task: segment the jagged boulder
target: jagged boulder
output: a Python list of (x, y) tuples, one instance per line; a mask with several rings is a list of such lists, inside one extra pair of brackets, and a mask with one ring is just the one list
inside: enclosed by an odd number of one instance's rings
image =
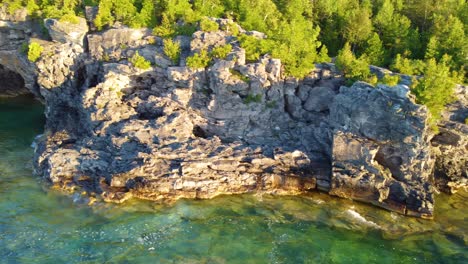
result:
[(455, 95), (456, 100), (452, 103), (448, 105), (442, 116), (442, 120), (439, 123), (439, 133), (432, 139), (432, 143), (436, 157), (435, 172), (435, 181), (438, 188), (442, 191), (449, 193), (456, 193), (459, 189), (468, 187), (468, 97), (468, 90), (466, 86), (456, 86)]
[(52, 40), (61, 43), (71, 43), (83, 46), (84, 37), (88, 31), (87, 23), (85, 19), (80, 17), (76, 17), (78, 23), (72, 22), (62, 21), (55, 19), (44, 19), (44, 25), (47, 29)]
[(6, 6), (2, 5), (0, 8), (0, 90), (0, 96), (14, 96), (31, 93), (39, 97), (39, 93), (37, 88), (36, 79), (37, 75), (35, 65), (28, 61), (26, 54), (19, 52), (25, 44), (27, 44), (31, 36), (37, 33), (35, 31), (36, 28), (28, 18), (26, 9), (20, 9), (11, 14), (7, 10)]
[(433, 213), (433, 187), (431, 183), (433, 162), (429, 140), (431, 135), (427, 125), (428, 113), (427, 108), (416, 104), (409, 94), (409, 89), (405, 86), (388, 87), (380, 85), (375, 88), (359, 82), (350, 87), (342, 87), (331, 107), (330, 114), (330, 122), (335, 131), (333, 140), (332, 171), (330, 194), (342, 197), (365, 201), (405, 214), (431, 218)]
[(448, 193), (456, 193), (459, 189), (468, 187), (468, 126), (463, 124), (455, 123), (448, 123), (438, 129), (441, 132), (432, 139), (432, 144), (435, 150), (436, 157), (435, 174), (435, 179), (437, 187), (441, 190)]
[(120, 27), (112, 28), (103, 32), (88, 35), (87, 37), (88, 41), (89, 53), (91, 57), (97, 60), (110, 61), (118, 61), (127, 56), (126, 52), (130, 50), (132, 54), (139, 49), (144, 47), (150, 44), (154, 44), (160, 47), (162, 44), (162, 39), (152, 36), (150, 29), (134, 29), (123, 26)]

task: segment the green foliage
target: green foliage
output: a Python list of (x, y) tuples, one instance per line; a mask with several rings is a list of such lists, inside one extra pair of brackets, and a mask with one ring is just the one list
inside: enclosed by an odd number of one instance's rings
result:
[(219, 59), (225, 59), (227, 56), (232, 50), (232, 46), (229, 44), (221, 46), (220, 46), (213, 48), (213, 49), (210, 54), (211, 56), (211, 57)]
[(401, 56), (401, 54), (397, 54), (393, 64), (389, 67), (393, 70), (404, 74), (411, 75), (418, 75), (422, 74), (424, 66), (425, 66), (423, 61), (421, 60), (412, 60)]
[(468, 65), (468, 35), (465, 35), (465, 25), (456, 17), (452, 15), (448, 16), (448, 18), (443, 16), (438, 15), (434, 17), (434, 24), (431, 30), (432, 35), (428, 43), (426, 53), (425, 55), (426, 59), (434, 58), (440, 61), (445, 54), (450, 54), (452, 58), (451, 65), (453, 69)]
[(2, 2), (7, 5), (7, 10), (10, 15), (13, 15), (15, 12), (23, 7), (23, 1), (13, 0), (6, 0)]
[(203, 17), (200, 22), (200, 28), (202, 31), (209, 32), (215, 31), (219, 30), (219, 26), (216, 22), (209, 19), (205, 17)]
[(26, 4), (26, 8), (28, 12), (28, 15), (33, 16), (35, 16), (36, 12), (40, 10), (40, 8), (38, 4), (37, 4), (35, 0), (28, 0)]
[(246, 55), (246, 60), (249, 61), (257, 61), (260, 57), (261, 55), (265, 54), (271, 50), (271, 43), (273, 42), (264, 39), (260, 39), (254, 36), (252, 36), (243, 34), (239, 36), (239, 37), (240, 46), (244, 49), (245, 49)]
[(64, 15), (60, 18), (61, 23), (62, 22), (67, 22), (73, 24), (79, 24), (79, 17), (72, 13), (68, 13)]
[(365, 46), (366, 46), (364, 53), (370, 64), (378, 66), (382, 65), (384, 61), (384, 50), (382, 41), (380, 39), (378, 34), (374, 32), (371, 36), (367, 41)]
[(272, 109), (277, 107), (278, 106), (276, 101), (270, 101), (266, 103), (266, 107)]
[(23, 54), (27, 54), (28, 52), (29, 47), (27, 46), (29, 46), (27, 42), (26, 42), (22, 43), (22, 44), (20, 48), (20, 52)]
[(396, 75), (393, 75), (385, 74), (382, 79), (381, 79), (377, 82), (384, 84), (388, 86), (395, 86), (399, 83), (400, 79), (400, 76)]
[(171, 39), (166, 39), (163, 41), (164, 45), (164, 53), (170, 58), (173, 63), (173, 64), (177, 65), (179, 61), (180, 57), (181, 50), (180, 47), (180, 43)]
[[(198, 24), (202, 30), (211, 31), (218, 30), (218, 25), (207, 17), (219, 17), (230, 18), (245, 29), (263, 32), (269, 37), (263, 40), (252, 37), (240, 36), (239, 29), (235, 23), (223, 25), (223, 29), (238, 37), (247, 54), (247, 61), (256, 61), (262, 55), (267, 53), (282, 60), (286, 75), (302, 77), (312, 70), (315, 62), (329, 61), (328, 55), (335, 56), (349, 43), (351, 52), (357, 57), (357, 61), (401, 70), (407, 73), (420, 74), (425, 62), (432, 58), (439, 62), (446, 53), (453, 58), (448, 65), (452, 71), (468, 72), (468, 2), (461, 0), (422, 0), (414, 1), (392, 0), (258, 0), (254, 1), (246, 0), (3, 0), (2, 4), (7, 5), (7, 11), (12, 14), (18, 9), (26, 7), (28, 14), (36, 18), (55, 18), (71, 22), (76, 21), (76, 16), (83, 16), (85, 5), (99, 6), (99, 11), (94, 22), (100, 31), (118, 21), (132, 27), (152, 27), (156, 35), (166, 38), (172, 38), (176, 35), (192, 35)], [(464, 81), (468, 81), (467, 74)]]
[(113, 6), (111, 1), (100, 1), (99, 6), (98, 5), (99, 10), (97, 15), (94, 21), (94, 23), (98, 30), (102, 30), (104, 26), (108, 25), (114, 22), (114, 18), (112, 14), (112, 10)]
[(239, 71), (234, 69), (230, 69), (229, 72), (230, 70), (231, 75), (237, 78), (238, 79), (248, 83), (249, 81), (250, 83), (250, 78), (244, 75), (240, 72)]
[(150, 68), (151, 67), (151, 63), (148, 61), (142, 56), (137, 52), (136, 52), (129, 61), (133, 64), (134, 67), (145, 70)]
[(225, 6), (223, 6), (222, 0), (194, 0), (192, 1), (193, 5), (193, 9), (197, 12), (206, 16), (213, 17), (222, 17), (225, 10)]
[(286, 75), (302, 78), (312, 71), (316, 65), (313, 63), (317, 61), (317, 49), (321, 44), (317, 40), (319, 29), (314, 27), (312, 23), (303, 17), (299, 17), (288, 22), (282, 22), (278, 33), (271, 38), (275, 42), (271, 44), (273, 57), (281, 59), (285, 66), (285, 71)]
[(360, 80), (365, 81), (371, 84), (376, 84), (377, 80), (376, 76), (371, 74), (368, 62), (363, 58), (356, 58), (351, 49), (349, 44), (347, 43), (342, 50), (341, 50), (336, 58), (336, 64), (337, 68), (343, 72), (346, 78), (352, 80), (350, 81), (355, 81)]
[(187, 63), (187, 66), (194, 69), (205, 68), (208, 66), (211, 61), (211, 59), (209, 56), (207, 51), (205, 50), (201, 50), (200, 53), (196, 53), (192, 56), (187, 58), (186, 65)]
[(418, 103), (421, 103), (427, 106), (432, 116), (430, 121), (433, 126), (440, 118), (441, 111), (443, 110), (446, 105), (454, 100), (454, 89), (456, 84), (461, 81), (461, 76), (455, 72), (451, 71), (449, 65), (451, 58), (448, 56), (443, 56), (440, 62), (438, 62), (432, 58), (427, 61), (423, 70), (423, 77), (415, 81), (412, 87), (412, 91), (416, 96)]
[(142, 7), (140, 11), (135, 17), (134, 20), (132, 20), (130, 25), (135, 28), (144, 27), (148, 27), (152, 28), (156, 26), (157, 22), (156, 16), (155, 15), (156, 7), (153, 0), (143, 0), (142, 3)]
[(344, 27), (344, 37), (347, 41), (351, 43), (356, 44), (360, 43), (364, 41), (369, 37), (372, 32), (372, 23), (370, 17), (370, 11), (364, 8), (359, 8), (361, 9), (354, 10), (350, 12), (350, 15)]
[(162, 21), (161, 25), (156, 26), (153, 30), (153, 34), (159, 36), (167, 38), (167, 37), (171, 37), (175, 34), (176, 30), (174, 24), (171, 23), (166, 15), (163, 15), (162, 17)]
[(43, 48), (39, 43), (35, 42), (31, 42), (28, 47), (27, 56), (28, 56), (28, 60), (32, 62), (36, 62), (41, 56), (43, 49)]
[(184, 24), (182, 25), (178, 25), (175, 30), (175, 34), (178, 35), (192, 36), (197, 30), (197, 28), (195, 25), (191, 24)]
[(252, 94), (248, 94), (246, 98), (245, 97), (244, 102), (245, 104), (256, 103), (260, 103), (262, 100), (262, 95), (260, 94), (255, 94), (257, 95)]
[(239, 30), (239, 26), (237, 24), (233, 23), (229, 23), (225, 25), (220, 28), (224, 31), (230, 32), (233, 36), (238, 36), (240, 32)]

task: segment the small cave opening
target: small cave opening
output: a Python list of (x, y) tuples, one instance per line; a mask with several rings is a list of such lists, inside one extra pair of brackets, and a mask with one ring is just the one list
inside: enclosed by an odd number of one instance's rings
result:
[(30, 94), (30, 92), (25, 86), (25, 82), (22, 76), (18, 73), (9, 69), (3, 65), (0, 64), (0, 96), (7, 97), (14, 97), (14, 96)]
[(208, 136), (204, 129), (202, 129), (199, 125), (195, 125), (193, 128), (192, 132), (195, 137), (204, 138), (208, 138)]
[[(44, 126), (46, 122), (46, 118), (44, 114), (44, 107), (43, 102), (34, 95), (26, 86), (25, 80), (22, 75), (4, 65), (0, 64), (0, 116), (2, 120), (0, 127), (0, 132), (8, 133), (11, 131), (15, 131), (15, 136), (21, 137), (28, 131), (35, 135), (42, 134), (44, 130)], [(32, 140), (29, 136), (27, 140)]]

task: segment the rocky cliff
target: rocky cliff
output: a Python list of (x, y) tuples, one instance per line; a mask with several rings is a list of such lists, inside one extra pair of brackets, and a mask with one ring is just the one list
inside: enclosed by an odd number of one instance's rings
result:
[[(180, 35), (174, 39), (181, 44), (182, 51), (180, 61), (174, 63), (163, 52), (163, 41), (145, 29), (131, 29), (119, 26), (100, 32), (89, 32), (85, 21), (72, 25), (54, 20), (44, 21), (50, 36), (50, 40), (39, 40), (45, 48), (42, 58), (33, 65), (19, 52), (21, 44), (38, 35), (25, 24), (32, 23), (20, 12), (11, 17), (0, 11), (0, 79), (0, 93), (12, 95), (31, 92), (45, 102), (47, 122), (44, 135), (36, 143), (35, 172), (58, 186), (69, 189), (80, 188), (107, 201), (122, 202), (131, 197), (153, 200), (171, 201), (181, 198), (210, 198), (220, 194), (259, 192), (294, 194), (317, 190), (338, 196), (370, 203), (407, 215), (429, 218), (433, 215), (435, 189), (452, 192), (466, 186), (468, 128), (464, 120), (467, 110), (466, 87), (458, 87), (458, 101), (449, 107), (438, 135), (434, 137), (427, 124), (428, 114), (426, 107), (416, 104), (405, 82), (393, 87), (381, 85), (375, 87), (359, 82), (347, 87), (342, 76), (333, 64), (321, 64), (305, 78), (300, 80), (283, 76), (281, 61), (265, 56), (254, 62), (246, 62), (244, 50), (240, 47), (236, 37), (226, 31), (196, 32), (190, 37)], [(194, 69), (185, 66), (186, 58), (202, 49), (210, 50), (229, 43), (233, 48), (225, 59), (214, 59), (208, 68)], [(148, 70), (136, 69), (128, 60), (137, 52), (154, 65)], [(230, 21), (217, 19), (221, 28)], [(243, 33), (265, 37), (257, 32), (247, 32)]]

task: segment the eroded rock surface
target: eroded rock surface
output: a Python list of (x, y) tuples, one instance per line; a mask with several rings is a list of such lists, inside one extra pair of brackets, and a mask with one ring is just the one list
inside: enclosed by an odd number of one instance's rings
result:
[(405, 214), (426, 217), (431, 217), (433, 209), (433, 186), (430, 185), (434, 160), (431, 156), (429, 139), (431, 135), (426, 123), (428, 113), (425, 107), (415, 104), (410, 97), (408, 87), (404, 86), (387, 87), (379, 85), (375, 88), (363, 83), (355, 83), (351, 88), (342, 87), (332, 106), (330, 113), (330, 122), (335, 129), (333, 144), (333, 169), (331, 179), (332, 183), (330, 193), (336, 195), (357, 200), (368, 201), (383, 207)]
[[(343, 86), (344, 80), (333, 64), (320, 64), (302, 80), (283, 76), (281, 61), (265, 55), (254, 63), (246, 63), (245, 54), (234, 35), (224, 31), (196, 32), (191, 37), (181, 36), (173, 38), (181, 44), (182, 52), (180, 62), (173, 62), (163, 52), (163, 41), (145, 29), (130, 29), (117, 25), (100, 33), (87, 33), (84, 46), (75, 38), (64, 38), (55, 42), (45, 42), (43, 57), (33, 65), (3, 66), (7, 70), (16, 72), (24, 78), (26, 89), (33, 90), (28, 83), (38, 86), (37, 93), (45, 101), (47, 121), (45, 133), (38, 141), (35, 158), (35, 172), (64, 188), (82, 188), (89, 193), (99, 194), (106, 201), (122, 202), (131, 197), (161, 201), (171, 201), (181, 198), (210, 198), (220, 194), (259, 192), (295, 194), (313, 190), (321, 190), (330, 194), (374, 204), (403, 214), (428, 218), (432, 217), (434, 204), (433, 168), (435, 163), (437, 183), (440, 189), (466, 187), (466, 125), (458, 120), (464, 115), (455, 103), (439, 135), (432, 140), (436, 154), (431, 147), (426, 108), (416, 104), (409, 93), (407, 77), (396, 87), (378, 86), (373, 88), (364, 83), (357, 83), (350, 87)], [(215, 59), (206, 69), (191, 69), (185, 66), (186, 57), (202, 49), (209, 50), (228, 43), (232, 45), (232, 52), (224, 59)], [(25, 35), (18, 40), (14, 37), (0, 43), (0, 65), (12, 53), (16, 61), (24, 61), (24, 56), (12, 50), (32, 35), (15, 26), (15, 35)], [(138, 70), (128, 61), (136, 52), (152, 63), (150, 70)], [(264, 39), (264, 34), (239, 30), (244, 33)], [(230, 21), (217, 18), (221, 27)], [(1, 27), (0, 33), (8, 31)]]
[(29, 62), (26, 56), (20, 52), (22, 45), (27, 42), (30, 37), (34, 36), (35, 25), (28, 19), (26, 9), (17, 10), (12, 16), (3, 5), (0, 9), (0, 92), (0, 96), (14, 96), (32, 93), (39, 97), (38, 87), (35, 78), (37, 76), (35, 65)]
[(455, 92), (456, 100), (451, 104), (447, 108), (443, 115), (443, 117), (439, 124), (439, 134), (435, 136), (432, 140), (433, 149), (436, 156), (435, 173), (435, 182), (437, 187), (441, 190), (450, 193), (456, 193), (459, 189), (468, 187), (468, 97), (468, 89), (464, 86), (457, 86)]
[(62, 43), (71, 43), (83, 46), (83, 41), (85, 36), (88, 31), (87, 23), (85, 19), (80, 17), (76, 17), (76, 21), (69, 21), (71, 22), (56, 20), (58, 19), (45, 19), (44, 25), (48, 30), (49, 34), (53, 41), (56, 41)]

